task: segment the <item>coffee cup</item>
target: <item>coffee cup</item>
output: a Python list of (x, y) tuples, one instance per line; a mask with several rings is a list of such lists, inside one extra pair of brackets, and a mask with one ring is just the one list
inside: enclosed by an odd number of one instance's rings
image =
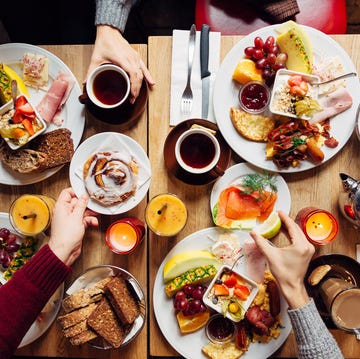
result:
[(128, 98), (130, 91), (130, 82), (128, 74), (123, 69), (116, 65), (112, 64), (103, 64), (94, 69), (89, 76), (86, 82), (86, 93), (91, 102), (97, 106), (104, 109), (112, 109), (121, 106)]
[(175, 156), (178, 163), (184, 170), (192, 174), (202, 174), (213, 170), (217, 175), (223, 175), (224, 172), (217, 164), (220, 158), (221, 149), (218, 140), (213, 134), (206, 130), (197, 128), (193, 128), (182, 133), (177, 140), (175, 146)]
[(333, 322), (339, 329), (356, 334), (358, 340), (360, 340), (360, 288), (357, 287), (352, 283), (340, 278), (328, 278), (320, 285), (320, 294), (329, 313)]

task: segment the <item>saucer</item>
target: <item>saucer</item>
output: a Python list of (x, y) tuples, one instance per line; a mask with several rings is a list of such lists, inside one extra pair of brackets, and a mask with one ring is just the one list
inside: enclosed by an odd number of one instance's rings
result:
[(79, 101), (84, 104), (85, 104), (86, 110), (90, 115), (99, 121), (114, 125), (123, 125), (125, 124), (130, 127), (136, 122), (145, 109), (147, 103), (148, 97), (148, 86), (145, 80), (144, 80), (141, 87), (139, 95), (134, 104), (132, 104), (128, 101), (123, 104), (123, 105), (113, 109), (103, 109), (93, 104), (88, 98), (84, 84), (83, 89), (83, 94), (79, 96)]
[(163, 150), (165, 164), (168, 170), (178, 179), (185, 183), (193, 185), (202, 185), (210, 183), (217, 179), (218, 175), (210, 171), (202, 174), (192, 174), (184, 170), (177, 162), (175, 155), (175, 145), (177, 140), (183, 132), (191, 128), (194, 123), (216, 131), (216, 137), (220, 145), (221, 152), (219, 162), (218, 160), (218, 165), (224, 172), (227, 168), (231, 159), (231, 150), (221, 134), (216, 124), (203, 119), (189, 119), (178, 124), (171, 130), (166, 139), (164, 145), (164, 152)]
[(325, 279), (330, 277), (343, 279), (359, 287), (360, 287), (360, 263), (351, 257), (340, 254), (329, 254), (317, 257), (310, 262), (309, 267), (305, 276), (304, 281), (306, 289), (310, 297), (314, 299), (317, 308), (324, 321), (328, 327), (335, 328), (330, 316), (321, 297), (319, 290), (319, 284), (315, 286), (311, 286), (308, 282), (308, 277), (315, 268), (321, 265), (327, 264), (331, 266), (331, 270), (325, 276), (320, 283)]

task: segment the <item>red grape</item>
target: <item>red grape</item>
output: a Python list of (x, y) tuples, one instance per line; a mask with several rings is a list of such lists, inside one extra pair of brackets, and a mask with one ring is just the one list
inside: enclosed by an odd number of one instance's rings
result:
[(192, 294), (194, 290), (194, 286), (190, 285), (186, 285), (183, 289), (184, 293), (188, 296), (192, 295)]
[(285, 53), (280, 53), (277, 55), (276, 62), (280, 63), (284, 63), (283, 64), (287, 61), (288, 55)]
[(202, 299), (203, 295), (203, 293), (200, 287), (200, 290), (199, 288), (195, 288), (192, 294), (193, 298), (193, 299), (198, 300)]
[(270, 49), (274, 46), (275, 42), (275, 38), (272, 36), (268, 36), (268, 37), (265, 42), (264, 45), (264, 50), (267, 52), (269, 52), (269, 48)]
[(258, 60), (264, 57), (264, 51), (260, 49), (256, 49), (254, 52), (253, 57), (254, 59)]
[(267, 58), (262, 58), (256, 61), (256, 68), (259, 69), (263, 69), (266, 65), (267, 67), (268, 62)]
[(274, 65), (276, 61), (277, 57), (274, 53), (269, 53), (266, 58), (268, 63), (271, 65)]
[(246, 47), (244, 51), (245, 55), (249, 57), (253, 57), (252, 56), (255, 50), (255, 47), (249, 46), (251, 47)]
[(13, 253), (17, 251), (20, 247), (21, 246), (17, 243), (13, 242), (7, 245), (7, 249), (8, 253)]
[(186, 299), (186, 296), (184, 292), (180, 290), (180, 291), (177, 292), (175, 296), (175, 300), (181, 300)]
[(261, 37), (257, 36), (256, 38), (255, 36), (254, 43), (254, 44), (257, 49), (261, 49), (262, 50), (264, 46), (264, 43)]
[(3, 238), (6, 242), (6, 240), (8, 237), (10, 233), (10, 231), (6, 228), (0, 228), (0, 238)]

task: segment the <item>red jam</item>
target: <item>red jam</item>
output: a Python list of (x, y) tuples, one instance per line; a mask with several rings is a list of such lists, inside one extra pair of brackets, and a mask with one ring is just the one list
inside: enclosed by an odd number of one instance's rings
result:
[(206, 328), (206, 332), (210, 340), (214, 342), (225, 342), (229, 341), (232, 337), (234, 333), (234, 325), (232, 321), (222, 315), (214, 315), (209, 321)]
[(261, 112), (265, 109), (269, 102), (269, 90), (265, 85), (260, 82), (249, 82), (241, 88), (239, 95), (239, 100), (242, 105), (243, 109), (247, 111), (256, 113)]

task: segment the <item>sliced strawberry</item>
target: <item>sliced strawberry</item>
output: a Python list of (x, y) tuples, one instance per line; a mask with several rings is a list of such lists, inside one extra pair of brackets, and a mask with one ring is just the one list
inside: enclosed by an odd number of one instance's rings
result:
[(28, 102), (24, 96), (19, 96), (16, 100), (15, 104), (16, 108), (25, 104), (28, 103)]
[(16, 106), (18, 107), (16, 109), (26, 115), (31, 115), (35, 114), (33, 107), (28, 103), (26, 103), (20, 106)]
[(17, 124), (22, 123), (22, 121), (26, 118), (24, 114), (19, 111), (15, 110), (15, 112), (13, 118), (13, 123)]
[(229, 295), (229, 291), (224, 285), (220, 284), (214, 284), (213, 286), (214, 294), (217, 296), (224, 296)]
[(228, 278), (223, 281), (223, 282), (228, 288), (232, 288), (236, 285), (237, 281), (236, 275), (233, 273), (231, 273), (231, 274)]
[(236, 284), (235, 286), (234, 293), (240, 300), (246, 300), (248, 297), (250, 293), (250, 292), (249, 288), (245, 285)]

